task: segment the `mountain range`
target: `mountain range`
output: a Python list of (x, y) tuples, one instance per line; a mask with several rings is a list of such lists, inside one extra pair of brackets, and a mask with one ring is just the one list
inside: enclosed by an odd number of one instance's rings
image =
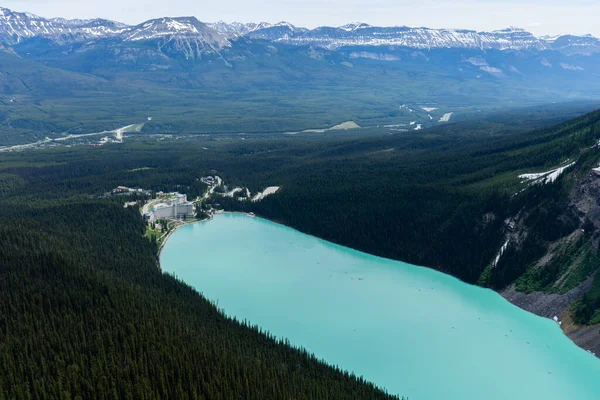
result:
[(361, 23), (353, 23), (338, 27), (319, 27), (312, 29), (297, 27), (287, 22), (281, 22), (277, 24), (226, 22), (204, 23), (194, 17), (164, 18), (150, 20), (134, 26), (103, 19), (79, 19), (71, 20), (60, 18), (47, 19), (28, 13), (15, 12), (5, 8), (0, 8), (0, 39), (4, 45), (13, 45), (34, 37), (41, 37), (61, 43), (113, 38), (126, 42), (148, 40), (187, 40), (191, 50), (193, 44), (208, 50), (216, 51), (241, 37), (265, 40), (295, 45), (311, 45), (331, 49), (347, 46), (395, 46), (422, 49), (458, 48), (488, 50), (556, 50), (566, 54), (588, 54), (600, 52), (600, 40), (590, 35), (584, 36), (537, 37), (523, 29), (511, 28), (490, 32), (478, 32), (470, 30), (415, 28), (403, 26), (393, 27), (379, 27)]
[(46, 18), (0, 7), (0, 144), (15, 144), (73, 133), (86, 133), (105, 130), (145, 121), (144, 131), (158, 133), (285, 132), (328, 128), (351, 120), (358, 126), (402, 125), (399, 129), (420, 129), (468, 116), (502, 108), (578, 100), (600, 100), (600, 40), (591, 36), (538, 37), (521, 29), (513, 28), (492, 32), (402, 27), (377, 27), (358, 22), (338, 27), (300, 28), (288, 23), (205, 23), (192, 16), (156, 18), (133, 26), (104, 19), (82, 19)]

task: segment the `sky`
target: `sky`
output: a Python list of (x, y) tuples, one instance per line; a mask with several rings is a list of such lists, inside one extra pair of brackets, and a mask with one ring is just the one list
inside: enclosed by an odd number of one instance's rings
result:
[(417, 27), (474, 29), (478, 31), (500, 29), (512, 26), (524, 28), (537, 35), (592, 34), (600, 38), (600, 0), (383, 0), (169, 0), (165, 1), (149, 0), (4, 0), (1, 5), (16, 11), (27, 11), (45, 17), (90, 18), (98, 17), (116, 20), (130, 24), (137, 24), (152, 18), (167, 16), (194, 16), (205, 22), (222, 21), (259, 22), (272, 22), (287, 21), (295, 25), (311, 28), (324, 25), (335, 26), (358, 21), (380, 26), (396, 26), (403, 25)]

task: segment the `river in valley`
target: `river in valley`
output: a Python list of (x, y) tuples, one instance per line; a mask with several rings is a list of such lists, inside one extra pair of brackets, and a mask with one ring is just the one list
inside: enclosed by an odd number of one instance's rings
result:
[(239, 214), (216, 215), (212, 221), (183, 226), (171, 236), (161, 254), (161, 268), (188, 283), (230, 315), (257, 325), (277, 336), (287, 338), (292, 344), (303, 347), (327, 362), (360, 375), (393, 393), (407, 396), (412, 400), (566, 400), (600, 400), (600, 360), (576, 346), (562, 332), (556, 322), (535, 316), (512, 305), (494, 292), (466, 284), (450, 276), (425, 268), (373, 256), (327, 242), (266, 220)]

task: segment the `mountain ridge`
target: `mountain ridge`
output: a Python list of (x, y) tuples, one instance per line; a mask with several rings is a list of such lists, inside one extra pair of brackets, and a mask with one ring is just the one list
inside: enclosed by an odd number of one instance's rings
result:
[(116, 38), (123, 41), (160, 40), (167, 38), (187, 39), (183, 46), (204, 48), (204, 51), (215, 51), (231, 45), (231, 41), (244, 37), (288, 44), (316, 46), (334, 50), (348, 46), (382, 46), (405, 47), (418, 49), (455, 48), (490, 50), (555, 50), (567, 55), (580, 54), (587, 55), (600, 52), (600, 39), (590, 36), (565, 35), (553, 37), (538, 37), (523, 29), (512, 27), (489, 32), (464, 29), (436, 29), (424, 27), (392, 26), (374, 26), (361, 22), (349, 23), (338, 27), (322, 26), (311, 29), (296, 26), (286, 21), (276, 23), (202, 22), (195, 17), (165, 17), (148, 20), (136, 25), (129, 25), (119, 22), (100, 18), (88, 19), (44, 18), (30, 13), (14, 11), (0, 7), (0, 43), (10, 46), (35, 37), (42, 37), (57, 41), (81, 42), (92, 39)]
[[(359, 22), (336, 28), (302, 29), (286, 22), (251, 24), (204, 23), (194, 17), (162, 17), (131, 26), (103, 19), (86, 20), (46, 19), (24, 13), (16, 14), (3, 8), (0, 18), (0, 82), (5, 87), (0, 99), (0, 121), (6, 129), (0, 137), (0, 142), (15, 144), (56, 136), (63, 132), (95, 132), (126, 125), (153, 116), (153, 122), (143, 129), (155, 132), (254, 132), (271, 133), (326, 128), (349, 120), (363, 126), (386, 125), (403, 126), (403, 130), (419, 129), (438, 124), (445, 114), (452, 113), (452, 120), (500, 107), (580, 100), (597, 99), (600, 92), (600, 52), (594, 53), (594, 38), (555, 38), (554, 46), (563, 47), (563, 52), (549, 49), (523, 29), (508, 28), (483, 37), (473, 31), (442, 32), (425, 28), (387, 28), (388, 38), (380, 43), (370, 43), (381, 29)], [(348, 43), (340, 47), (327, 46), (339, 36)], [(423, 48), (418, 48), (406, 38), (418, 39)], [(391, 36), (397, 45), (384, 45)], [(46, 76), (57, 77), (50, 86)], [(436, 111), (425, 111), (433, 104)], [(316, 119), (313, 109), (321, 110)], [(530, 50), (517, 50), (521, 46)]]

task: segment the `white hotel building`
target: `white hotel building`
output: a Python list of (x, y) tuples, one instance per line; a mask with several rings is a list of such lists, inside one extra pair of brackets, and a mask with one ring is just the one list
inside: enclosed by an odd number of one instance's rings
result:
[(194, 216), (194, 207), (193, 203), (187, 201), (187, 195), (177, 193), (174, 197), (154, 206), (152, 210), (144, 215), (146, 221), (153, 222), (159, 219), (180, 219)]

